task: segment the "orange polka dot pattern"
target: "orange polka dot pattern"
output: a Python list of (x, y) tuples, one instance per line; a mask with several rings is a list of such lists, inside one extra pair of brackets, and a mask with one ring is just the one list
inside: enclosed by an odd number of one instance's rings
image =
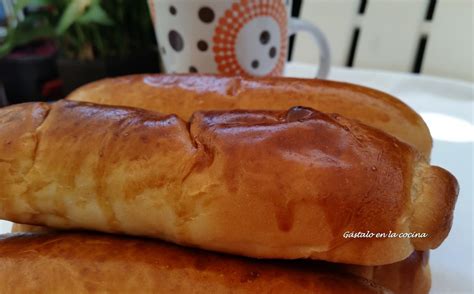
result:
[(238, 61), (235, 48), (237, 39), (239, 32), (247, 23), (255, 18), (265, 16), (271, 17), (278, 23), (280, 30), (280, 52), (277, 63), (268, 75), (273, 76), (282, 75), (287, 53), (287, 14), (285, 6), (281, 0), (241, 0), (240, 3), (234, 3), (224, 14), (219, 20), (219, 22), (215, 29), (213, 39), (214, 43), (213, 48), (214, 56), (219, 72), (225, 74), (230, 74), (248, 76), (250, 75), (240, 65)]

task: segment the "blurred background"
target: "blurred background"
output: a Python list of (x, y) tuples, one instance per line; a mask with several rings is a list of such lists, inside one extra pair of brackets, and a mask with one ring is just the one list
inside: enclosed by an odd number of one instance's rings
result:
[(15, 103), (34, 100), (51, 100), (61, 98), (75, 88), (85, 83), (109, 76), (113, 76), (143, 72), (159, 72), (159, 65), (153, 28), (146, 1), (114, 0), (15, 0), (0, 0), (0, 85), (0, 96), (4, 103)]
[[(36, 100), (52, 100), (62, 98), (78, 86), (105, 77), (144, 72), (160, 72), (159, 56), (149, 8), (145, 0), (0, 0), (0, 105)], [(361, 68), (430, 75), (473, 82), (473, 0), (293, 0), (292, 15), (309, 21), (318, 26), (325, 34), (330, 43), (333, 67)], [(294, 62), (314, 65), (318, 64), (318, 49), (309, 35), (301, 34), (291, 38), (288, 59)]]

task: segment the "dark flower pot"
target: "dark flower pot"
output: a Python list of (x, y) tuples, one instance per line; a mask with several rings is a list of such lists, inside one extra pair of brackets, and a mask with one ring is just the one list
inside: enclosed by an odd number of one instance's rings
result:
[(58, 67), (59, 75), (63, 83), (64, 94), (67, 95), (75, 89), (87, 83), (107, 77), (112, 77), (131, 74), (142, 73), (154, 73), (159, 72), (159, 64), (158, 53), (154, 51), (143, 54), (131, 56), (124, 58), (111, 58), (88, 61), (83, 61), (72, 59), (59, 58), (57, 63)]
[(105, 64), (102, 60), (82, 61), (73, 59), (69, 59), (59, 58), (57, 64), (59, 75), (63, 83), (63, 91), (64, 95), (68, 94), (78, 87), (85, 84), (95, 80), (101, 79), (107, 76)]
[(7, 101), (5, 92), (4, 87), (2, 82), (0, 80), (0, 107), (2, 107), (8, 105), (8, 101)]
[(33, 101), (46, 101), (59, 98), (61, 85), (57, 79), (58, 75), (56, 65), (57, 49), (52, 42), (39, 42), (19, 49), (8, 55), (0, 60), (0, 81), (3, 85), (7, 100), (11, 104)]

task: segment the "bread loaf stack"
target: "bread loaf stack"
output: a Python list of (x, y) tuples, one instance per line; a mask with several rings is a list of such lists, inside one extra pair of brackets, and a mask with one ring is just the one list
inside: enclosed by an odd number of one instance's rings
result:
[[(449, 233), (458, 189), (456, 179), (446, 170), (429, 164), (432, 140), (424, 121), (405, 104), (386, 94), (359, 86), (326, 81), (278, 78), (252, 79), (206, 75), (138, 75), (99, 81), (81, 88), (64, 100), (52, 104), (34, 103), (6, 107), (0, 110), (0, 218), (24, 224), (46, 226), (52, 229), (18, 226), (15, 233), (0, 239), (0, 285), (7, 285), (6, 292), (40, 289), (46, 292), (68, 292), (284, 293), (427, 293), (430, 286), (428, 250), (438, 247)], [(97, 231), (114, 235), (68, 231), (77, 229)], [(119, 237), (117, 233), (136, 237)]]

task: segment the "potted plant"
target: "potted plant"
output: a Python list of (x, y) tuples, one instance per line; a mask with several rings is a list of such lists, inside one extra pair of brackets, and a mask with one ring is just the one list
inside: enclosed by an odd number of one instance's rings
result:
[[(58, 72), (63, 85), (63, 96), (82, 84), (104, 77), (143, 72), (159, 72), (159, 62), (153, 28), (146, 1), (104, 0), (19, 0), (14, 10), (19, 13), (26, 9), (25, 18), (7, 30), (7, 37), (0, 45), (0, 64), (7, 61), (13, 55), (24, 46), (29, 47), (33, 44), (47, 40), (54, 40), (46, 42), (58, 49), (51, 55), (54, 65), (54, 73)], [(1, 71), (6, 71), (6, 79), (11, 78), (12, 69), (2, 65)], [(30, 72), (24, 70), (20, 76), (28, 80), (32, 80)], [(9, 98), (8, 87), (8, 82), (4, 82)]]
[(60, 18), (56, 29), (61, 47), (61, 54), (58, 60), (58, 68), (60, 75), (63, 80), (66, 93), (85, 83), (104, 77), (144, 72), (159, 72), (159, 62), (153, 28), (146, 1), (142, 0), (137, 1), (87, 0), (75, 0), (71, 1), (55, 0), (68, 4), (63, 7), (64, 11)]
[[(15, 103), (34, 100), (44, 100), (49, 97), (55, 98), (58, 94), (59, 85), (57, 79), (57, 72), (55, 59), (57, 54), (57, 48), (53, 40), (55, 35), (54, 28), (49, 24), (47, 7), (33, 7), (27, 11), (24, 11), (25, 5), (25, 1), (18, 1), (15, 6), (12, 4), (10, 8), (11, 13), (4, 18), (4, 24), (6, 24), (6, 33), (4, 37), (0, 39), (0, 84), (2, 84), (2, 97), (4, 91), (10, 103)], [(3, 2), (4, 6), (8, 1)], [(2, 6), (5, 12), (5, 7)]]

